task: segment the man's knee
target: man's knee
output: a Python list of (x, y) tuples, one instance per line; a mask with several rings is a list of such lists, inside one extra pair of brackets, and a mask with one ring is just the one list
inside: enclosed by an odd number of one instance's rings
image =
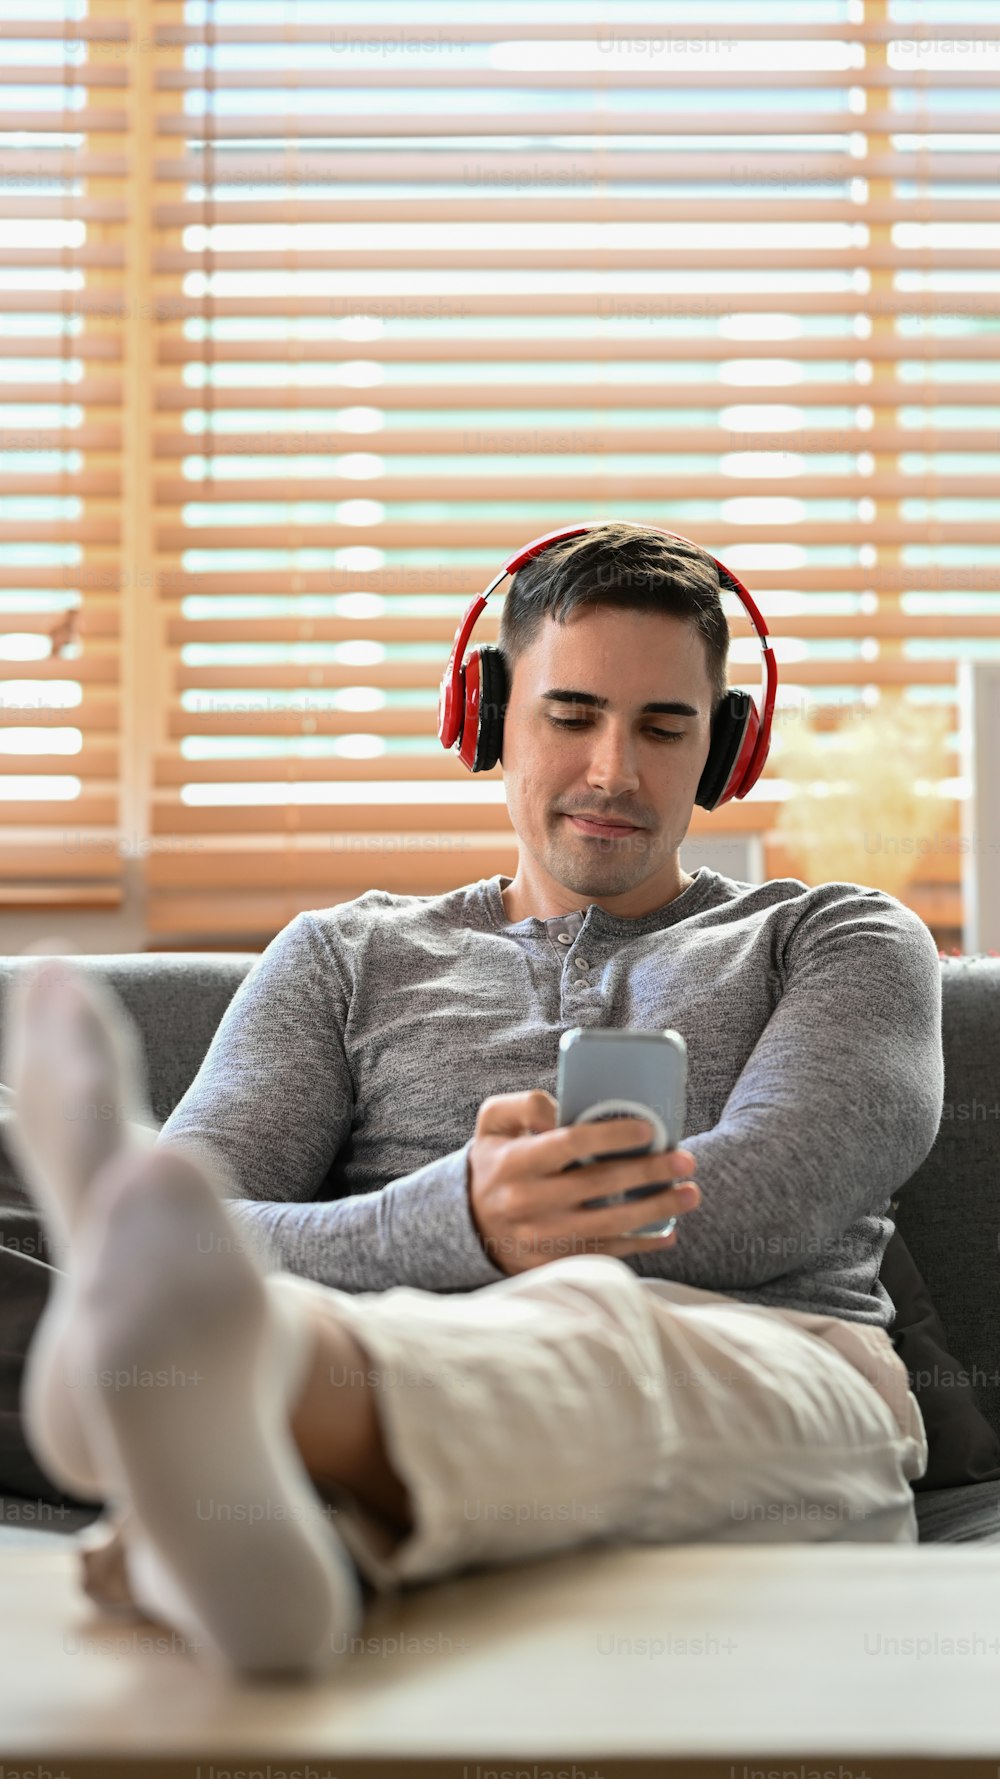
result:
[(657, 1342), (651, 1295), (640, 1278), (619, 1258), (601, 1254), (569, 1256), (520, 1277), (532, 1280), (532, 1289), (541, 1296), (583, 1314), (595, 1334), (600, 1327), (619, 1344), (623, 1339), (643, 1353), (649, 1361)]
[(536, 1269), (535, 1277), (544, 1275), (550, 1280), (554, 1279), (586, 1289), (619, 1290), (629, 1294), (642, 1289), (638, 1277), (627, 1265), (624, 1260), (610, 1255), (589, 1253), (566, 1256), (546, 1264), (544, 1268)]

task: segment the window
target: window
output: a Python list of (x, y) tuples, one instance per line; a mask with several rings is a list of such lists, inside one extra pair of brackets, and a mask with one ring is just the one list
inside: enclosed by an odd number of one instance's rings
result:
[[(516, 846), (499, 771), (471, 776), (436, 739), (436, 689), (467, 603), (517, 544), (562, 523), (605, 516), (660, 522), (705, 544), (744, 577), (775, 638), (781, 712), (822, 705), (832, 726), (867, 702), (909, 700), (955, 707), (957, 662), (1000, 651), (1000, 554), (996, 539), (1000, 326), (997, 320), (995, 153), (1000, 28), (993, 7), (898, 0), (640, 1), (610, 10), (585, 0), (189, 0), (127, 8), (92, 4), (85, 30), (54, 3), (31, 59), (54, 64), (46, 101), (33, 97), (32, 129), (44, 133), (22, 149), (10, 111), (40, 78), (29, 65), (28, 25), (4, 25), (13, 52), (3, 166), (35, 170), (71, 77), (73, 175), (4, 198), (6, 215), (20, 202), (24, 245), (0, 255), (12, 412), (78, 380), (45, 464), (4, 453), (3, 627), (40, 636), (41, 602), (68, 598), (59, 548), (89, 619), (79, 664), (73, 796), (17, 812), (18, 791), (0, 786), (0, 820), (11, 825), (8, 880), (35, 881), (46, 809), (67, 833), (75, 810), (96, 837), (113, 812), (116, 672), (121, 641), (131, 742), (120, 753), (120, 797), (151, 841), (143, 866), (150, 945), (263, 943), (300, 909), (348, 899), (372, 886), (430, 895), (514, 866)], [(691, 832), (769, 834), (786, 790), (776, 748), (753, 792), (717, 812), (695, 811)], [(959, 860), (940, 859), (905, 894), (944, 945), (961, 936)], [(759, 694), (759, 649), (734, 598), (730, 682)], [(119, 279), (127, 243), (127, 312), (120, 319), (78, 312)], [(36, 253), (28, 318), (9, 306), (26, 250)], [(126, 388), (124, 460), (118, 458), (117, 359), (134, 367)], [(476, 625), (475, 642), (496, 641), (502, 588)], [(962, 787), (956, 774), (942, 783), (956, 833)], [(85, 572), (124, 567), (119, 585), (87, 585)], [(766, 843), (769, 875), (788, 873), (774, 838)]]

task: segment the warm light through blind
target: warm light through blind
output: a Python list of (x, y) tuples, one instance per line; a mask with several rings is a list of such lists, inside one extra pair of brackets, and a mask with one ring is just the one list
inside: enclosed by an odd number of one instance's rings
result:
[[(820, 706), (823, 725), (884, 698), (955, 706), (957, 662), (1000, 649), (1000, 561), (997, 550), (1000, 23), (992, 6), (840, 0), (593, 6), (582, 0), (429, 0), (425, 6), (316, 0), (145, 0), (154, 29), (120, 64), (153, 69), (153, 189), (127, 234), (150, 274), (156, 372), (140, 459), (151, 464), (155, 636), (135, 639), (159, 661), (151, 782), (148, 930), (166, 942), (263, 941), (297, 911), (381, 887), (427, 895), (515, 865), (500, 769), (473, 778), (436, 742), (436, 690), (459, 616), (508, 551), (534, 534), (580, 518), (646, 518), (694, 536), (743, 574), (773, 633), (782, 677), (772, 760), (749, 798), (693, 817), (691, 835), (771, 830), (782, 799), (781, 728), (790, 711)], [(906, 897), (943, 939), (961, 928), (958, 858), (925, 860)], [(731, 601), (731, 683), (759, 690), (759, 654), (739, 607)], [(104, 592), (93, 608), (109, 631), (84, 647), (95, 673), (114, 657), (114, 608)], [(106, 523), (114, 493), (80, 490), (88, 523)], [(114, 247), (116, 225), (73, 211), (91, 241)], [(480, 619), (475, 641), (496, 641), (502, 594)], [(767, 875), (785, 875), (790, 860), (767, 838)], [(958, 831), (957, 751), (944, 825)], [(78, 546), (90, 556), (114, 547), (92, 533)]]

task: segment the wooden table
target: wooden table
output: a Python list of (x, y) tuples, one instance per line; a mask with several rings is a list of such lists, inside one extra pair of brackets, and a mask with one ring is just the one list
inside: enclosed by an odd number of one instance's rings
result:
[(75, 1551), (40, 1544), (0, 1550), (2, 1664), (0, 1774), (40, 1779), (387, 1779), (596, 1779), (714, 1775), (722, 1779), (996, 1778), (1000, 1759), (1000, 1549), (977, 1546), (774, 1545), (599, 1548), (429, 1586), (374, 1606), (364, 1626), (365, 1650), (351, 1655), (336, 1678), (314, 1687), (236, 1685), (210, 1675), (172, 1644), (170, 1632), (102, 1617), (77, 1590)]

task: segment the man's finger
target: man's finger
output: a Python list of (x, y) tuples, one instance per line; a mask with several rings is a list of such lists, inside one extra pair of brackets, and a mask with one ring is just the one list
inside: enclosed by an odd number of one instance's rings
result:
[(630, 1254), (661, 1251), (666, 1248), (676, 1245), (678, 1232), (675, 1228), (667, 1237), (622, 1238), (606, 1241), (601, 1247), (601, 1251), (615, 1257), (626, 1258)]

